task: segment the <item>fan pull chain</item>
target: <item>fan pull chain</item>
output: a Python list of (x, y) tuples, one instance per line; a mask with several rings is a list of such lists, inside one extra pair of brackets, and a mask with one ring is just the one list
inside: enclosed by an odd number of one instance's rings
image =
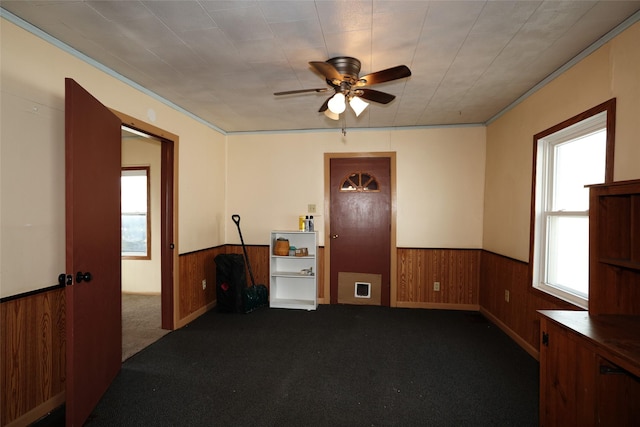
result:
[(346, 114), (342, 114), (343, 123), (342, 126), (342, 132), (343, 136), (346, 136)]

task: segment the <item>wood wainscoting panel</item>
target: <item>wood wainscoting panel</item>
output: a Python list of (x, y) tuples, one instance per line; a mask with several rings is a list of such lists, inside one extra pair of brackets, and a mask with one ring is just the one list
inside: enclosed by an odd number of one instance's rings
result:
[[(466, 309), (477, 310), (479, 306), (480, 250), (470, 249), (435, 249), (413, 248), (398, 248), (397, 306), (401, 307)], [(434, 290), (434, 282), (439, 282), (440, 291)]]
[[(183, 323), (182, 320), (191, 318), (193, 314), (216, 302), (216, 265), (214, 260), (217, 255), (226, 253), (226, 247), (222, 246), (179, 255), (179, 313), (178, 317), (180, 326)], [(206, 289), (202, 290), (202, 280), (206, 280)]]
[(60, 402), (59, 396), (65, 391), (66, 368), (65, 347), (65, 299), (63, 287), (10, 300), (0, 303), (0, 391), (2, 395), (0, 410), (0, 425), (4, 426), (20, 418), (27, 423), (35, 421), (37, 418), (26, 420), (24, 416), (30, 412), (35, 417), (42, 415), (35, 408), (45, 407), (49, 410), (54, 409), (48, 402)]
[[(481, 260), (480, 287), (480, 301), (481, 311), (497, 324), (526, 350), (535, 357), (538, 358), (540, 321), (537, 310), (552, 309), (570, 310), (579, 308), (533, 288), (529, 278), (529, 264), (524, 262), (486, 251), (482, 251)], [(506, 301), (505, 291), (509, 291), (509, 301)]]
[[(317, 260), (317, 269), (316, 273), (318, 277), (317, 276), (318, 299), (318, 304), (327, 304), (330, 302), (328, 297), (328, 293), (325, 292), (324, 271), (324, 247), (318, 247)], [(327, 296), (325, 299), (325, 294)]]

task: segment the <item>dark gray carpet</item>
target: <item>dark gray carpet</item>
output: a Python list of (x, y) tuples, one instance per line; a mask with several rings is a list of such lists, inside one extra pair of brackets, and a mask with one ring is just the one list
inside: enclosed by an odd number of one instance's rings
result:
[(227, 314), (211, 311), (180, 330), (172, 332), (124, 362), (120, 373), (90, 417), (89, 426), (419, 426), (538, 426), (538, 363), (496, 327), (476, 313), (453, 311), (389, 308), (368, 306), (323, 305), (313, 312), (264, 308), (249, 314)]

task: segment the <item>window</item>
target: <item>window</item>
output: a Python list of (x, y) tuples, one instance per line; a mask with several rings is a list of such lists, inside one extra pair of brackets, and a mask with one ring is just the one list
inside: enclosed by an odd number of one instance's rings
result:
[(121, 177), (121, 256), (125, 259), (150, 259), (150, 216), (149, 167), (123, 167)]
[(340, 189), (341, 192), (376, 192), (380, 191), (378, 185), (376, 178), (372, 175), (366, 172), (353, 172), (343, 179)]
[(588, 307), (589, 267), (589, 192), (585, 185), (612, 181), (612, 167), (615, 113), (615, 98), (535, 136), (533, 209), (532, 220), (533, 235), (531, 252), (533, 287), (584, 308)]

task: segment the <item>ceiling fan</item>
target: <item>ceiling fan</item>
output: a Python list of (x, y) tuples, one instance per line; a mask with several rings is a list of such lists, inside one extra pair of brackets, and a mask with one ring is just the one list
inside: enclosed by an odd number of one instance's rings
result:
[(383, 104), (387, 104), (395, 99), (395, 95), (367, 88), (373, 85), (411, 76), (411, 71), (407, 66), (401, 65), (376, 72), (359, 77), (361, 63), (358, 59), (351, 57), (335, 57), (324, 62), (318, 61), (312, 61), (308, 63), (326, 79), (327, 84), (332, 87), (295, 90), (273, 93), (277, 96), (311, 92), (324, 92), (334, 89), (334, 94), (325, 101), (318, 111), (323, 112), (331, 119), (338, 120), (341, 113), (345, 110), (347, 101), (358, 117), (369, 104), (365, 100)]

